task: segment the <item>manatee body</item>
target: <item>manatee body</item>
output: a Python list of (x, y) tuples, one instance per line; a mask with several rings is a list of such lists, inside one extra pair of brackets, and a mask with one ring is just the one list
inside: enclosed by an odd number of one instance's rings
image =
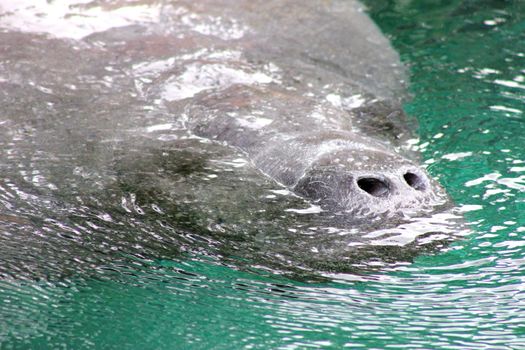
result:
[(414, 140), (401, 104), (405, 96), (405, 73), (393, 48), (354, 0), (278, 0), (121, 1), (61, 4), (53, 2), (31, 6), (0, 0), (0, 102), (2, 106), (0, 142), (1, 257), (0, 276), (35, 278), (106, 273), (139, 261), (147, 265), (159, 259), (175, 259), (188, 254), (280, 271), (346, 271), (369, 262), (405, 260), (456, 235), (457, 227), (448, 225), (450, 201), (442, 188), (417, 165), (417, 156), (409, 149)]

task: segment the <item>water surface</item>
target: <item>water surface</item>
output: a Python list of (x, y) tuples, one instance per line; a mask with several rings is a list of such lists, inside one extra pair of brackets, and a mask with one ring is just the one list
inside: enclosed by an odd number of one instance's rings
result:
[[(525, 79), (525, 6), (518, 1), (398, 1), (368, 1), (370, 14), (392, 40), (411, 73), (412, 100), (404, 109), (419, 120), (420, 149), (425, 166), (447, 189), (464, 213), (473, 233), (438, 253), (421, 255), (411, 263), (402, 263), (362, 274), (334, 273), (329, 281), (307, 283), (284, 277), (266, 265), (250, 271), (219, 256), (236, 256), (232, 251), (225, 252), (195, 228), (207, 227), (201, 213), (208, 209), (194, 207), (193, 194), (178, 188), (171, 197), (150, 183), (150, 164), (160, 164), (194, 184), (217, 181), (212, 185), (202, 186), (200, 195), (234, 190), (233, 178), (212, 176), (243, 172), (242, 161), (227, 152), (178, 134), (169, 113), (130, 97), (125, 108), (116, 108), (117, 121), (98, 118), (96, 103), (114, 99), (115, 83), (121, 92), (134, 91), (122, 74), (100, 70), (100, 76), (86, 78), (85, 82), (109, 75), (112, 80), (100, 85), (97, 97), (71, 101), (99, 123), (86, 143), (76, 144), (75, 129), (89, 130), (90, 125), (72, 125), (48, 104), (37, 119), (17, 129), (2, 121), (2, 135), (15, 143), (1, 145), (5, 156), (1, 163), (0, 200), (3, 207), (0, 233), (20, 232), (11, 240), (16, 248), (27, 242), (24, 252), (12, 251), (13, 256), (27, 256), (27, 263), (1, 267), (15, 276), (37, 268), (30, 265), (35, 256), (64, 256), (53, 251), (77, 249), (71, 253), (71, 263), (93, 273), (79, 276), (73, 273), (41, 279), (27, 281), (5, 278), (0, 282), (0, 342), (5, 349), (105, 348), (170, 349), (301, 349), (306, 348), (517, 349), (525, 347), (524, 253), (525, 134), (523, 110)], [(129, 113), (152, 121), (151, 127), (136, 145), (114, 130), (138, 130), (144, 119), (130, 120)], [(46, 89), (63, 88), (63, 99), (69, 97), (67, 75), (62, 87), (34, 87), (41, 92), (16, 103), (41, 105), (49, 101)], [(259, 184), (259, 191), (275, 191), (277, 199), (282, 189), (246, 170), (244, 180)], [(50, 242), (28, 241), (37, 226), (48, 237), (57, 237)], [(218, 161), (211, 169), (194, 157), (194, 149)], [(183, 205), (185, 197), (188, 207), (166, 211), (173, 196)], [(183, 256), (177, 259), (149, 259), (147, 251), (166, 256)], [(122, 150), (103, 146), (122, 137)], [(84, 158), (71, 160), (69, 167), (63, 161), (68, 154), (81, 154)], [(104, 241), (89, 240), (93, 232), (104, 232)], [(56, 149), (69, 136), (71, 150)], [(177, 152), (177, 162), (159, 161)], [(176, 138), (176, 148), (161, 141)], [(114, 263), (100, 265), (110, 253)], [(47, 154), (57, 154), (56, 164)], [(177, 182), (170, 177), (166, 187)], [(16, 109), (9, 120), (17, 120)], [(121, 248), (120, 241), (132, 242)], [(87, 56), (83, 65), (91, 67)], [(169, 233), (178, 232), (176, 241)]]

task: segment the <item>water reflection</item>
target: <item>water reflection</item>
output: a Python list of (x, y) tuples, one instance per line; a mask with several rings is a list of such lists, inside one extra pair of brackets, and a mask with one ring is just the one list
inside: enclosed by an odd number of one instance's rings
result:
[(36, 33), (48, 33), (60, 38), (80, 39), (92, 34), (114, 28), (127, 26), (139, 23), (154, 23), (159, 22), (161, 13), (161, 4), (142, 4), (138, 2), (129, 6), (112, 6), (108, 3), (86, 0), (68, 1), (58, 0), (42, 2), (37, 2), (29, 0), (23, 0), (14, 2), (3, 1), (0, 7), (2, 14), (2, 27)]

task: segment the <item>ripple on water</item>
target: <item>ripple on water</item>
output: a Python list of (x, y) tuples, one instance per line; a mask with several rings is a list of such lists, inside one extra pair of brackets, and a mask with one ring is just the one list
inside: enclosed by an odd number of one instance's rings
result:
[[(81, 91), (99, 78), (89, 76), (74, 85), (65, 74), (63, 84), (52, 86), (33, 84), (30, 96), (16, 95), (26, 105), (46, 106), (32, 123), (14, 109), (12, 120), (0, 115), (0, 235), (5, 253), (0, 258), (0, 348), (52, 348), (173, 348), (184, 344), (187, 348), (240, 349), (301, 349), (306, 348), (525, 349), (525, 239), (525, 174), (525, 132), (523, 98), (525, 63), (523, 32), (525, 5), (521, 2), (472, 2), (436, 1), (431, 7), (425, 1), (369, 1), (370, 11), (411, 65), (413, 100), (405, 108), (419, 118), (421, 142), (414, 147), (422, 151), (428, 170), (444, 184), (460, 208), (472, 232), (440, 252), (362, 273), (332, 273), (308, 283), (289, 279), (267, 266), (241, 267), (245, 257), (218, 250), (217, 242), (194, 230), (195, 213), (175, 207), (170, 200), (177, 197), (180, 206), (195, 204), (193, 192), (151, 171), (152, 159), (164, 159), (164, 168), (200, 183), (218, 181), (215, 176), (239, 171), (247, 182), (253, 179), (245, 159), (205, 151), (212, 159), (211, 166), (189, 152), (170, 164), (168, 141), (189, 149), (207, 149), (203, 140), (189, 140), (172, 118), (151, 101), (134, 105), (124, 98), (115, 113), (123, 124), (127, 115), (138, 116), (130, 125), (114, 125), (104, 120), (86, 101), (75, 101), (88, 111), (82, 119), (97, 118), (102, 132), (57, 118), (50, 103), (58, 103), (53, 94), (68, 98), (68, 90)], [(25, 2), (6, 8), (33, 22), (26, 29), (77, 38), (104, 31), (108, 27), (140, 22), (158, 23), (160, 7), (130, 6), (125, 13), (89, 5), (79, 27), (80, 16), (66, 16), (67, 29), (57, 28), (55, 18), (70, 10), (60, 1), (28, 8)], [(118, 98), (136, 93), (146, 97), (150, 83), (175, 62), (168, 60), (155, 62), (137, 62), (120, 70), (136, 74), (127, 86), (117, 71), (105, 70), (101, 76), (110, 76), (92, 96), (99, 96), (121, 83)], [(180, 26), (191, 26), (204, 34), (214, 30), (227, 39), (241, 37), (249, 31), (244, 24), (182, 13)], [(225, 71), (221, 67), (210, 75), (225, 84), (240, 79), (253, 79), (264, 85), (279, 75), (272, 69), (263, 70), (264, 77), (250, 71)], [(92, 157), (94, 143), (72, 144), (72, 158), (51, 135), (75, 140), (76, 129), (88, 132), (92, 141), (104, 141), (98, 157)], [(274, 201), (293, 196), (278, 187), (261, 183), (261, 200)], [(163, 197), (147, 186), (153, 175), (160, 176), (163, 189), (173, 197)], [(187, 60), (214, 59), (213, 55), (234, 53), (185, 52)], [(217, 192), (200, 189), (214, 199), (220, 191), (234, 192), (233, 181), (224, 181)], [(331, 104), (361, 104), (360, 96), (346, 102), (335, 95), (325, 96)], [(311, 215), (315, 209), (293, 201), (297, 216)], [(121, 153), (124, 148), (144, 164), (136, 169)], [(175, 245), (177, 259), (154, 259), (143, 252), (154, 251), (173, 257)], [(55, 275), (73, 264), (87, 274)], [(238, 246), (257, 254), (257, 247), (242, 245), (243, 235), (235, 236)], [(171, 88), (181, 96), (183, 80), (173, 80)], [(63, 257), (67, 258), (34, 264), (41, 256)], [(41, 271), (40, 278), (22, 279), (27, 272)], [(19, 27), (8, 14), (1, 22)], [(0, 69), (0, 85), (11, 80)], [(126, 141), (112, 149), (108, 146), (117, 139)], [(206, 79), (198, 88), (214, 87)], [(142, 184), (143, 193), (128, 184)], [(198, 217), (200, 227), (207, 227), (205, 219)], [(117, 170), (107, 164), (117, 159)], [(238, 261), (221, 259), (223, 253)], [(325, 233), (337, 235), (329, 226)], [(116, 180), (123, 174), (127, 182)], [(163, 152), (150, 151), (159, 146)]]

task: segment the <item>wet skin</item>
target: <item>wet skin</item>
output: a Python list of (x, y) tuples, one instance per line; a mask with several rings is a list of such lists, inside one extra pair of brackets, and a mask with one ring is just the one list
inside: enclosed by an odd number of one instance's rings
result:
[[(447, 202), (446, 195), (440, 186), (422, 169), (413, 161), (397, 152), (395, 145), (400, 145), (401, 134), (393, 135), (391, 140), (374, 138), (352, 124), (357, 112), (338, 109), (329, 105), (320, 107), (305, 97), (298, 97), (274, 87), (234, 87), (222, 91), (197, 97), (187, 109), (190, 129), (197, 135), (217, 141), (222, 141), (245, 152), (256, 167), (263, 173), (296, 193), (319, 205), (323, 210), (343, 213), (347, 219), (347, 228), (364, 217), (384, 215), (394, 217), (428, 211)], [(258, 112), (265, 126), (257, 125), (257, 119), (247, 124), (245, 116), (252, 116)], [(375, 101), (366, 107), (369, 114), (374, 107)], [(239, 95), (244, 99), (240, 104)], [(397, 117), (404, 116), (399, 111)]]
[(21, 278), (98, 274), (137, 260), (148, 262), (196, 254), (243, 266), (262, 266), (273, 271), (352, 271), (355, 266), (380, 261), (403, 261), (453, 238), (458, 229), (448, 223), (452, 204), (442, 187), (420, 167), (414, 145), (414, 123), (402, 111), (406, 85), (405, 72), (396, 53), (356, 1), (273, 1), (183, 0), (170, 3), (146, 1), (77, 4), (65, 8), (63, 17), (46, 8), (37, 13), (6, 1), (0, 26), (0, 99), (4, 111), (0, 129), (2, 211), (0, 218), (3, 263), (0, 267), (0, 275)]

